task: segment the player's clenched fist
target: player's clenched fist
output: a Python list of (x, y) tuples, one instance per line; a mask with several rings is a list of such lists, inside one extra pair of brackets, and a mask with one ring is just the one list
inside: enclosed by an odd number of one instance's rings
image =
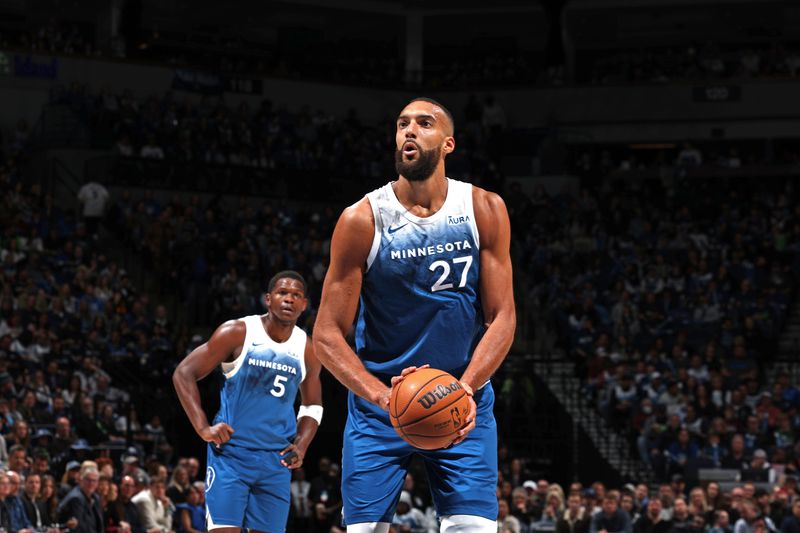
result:
[(234, 432), (233, 428), (224, 422), (220, 422), (212, 426), (207, 426), (199, 431), (199, 435), (204, 441), (215, 444), (218, 447), (230, 440), (231, 436)]
[(303, 465), (303, 461), (305, 454), (305, 450), (302, 449), (294, 444), (290, 444), (280, 452), (281, 459), (280, 461), (282, 465), (292, 470), (299, 468)]

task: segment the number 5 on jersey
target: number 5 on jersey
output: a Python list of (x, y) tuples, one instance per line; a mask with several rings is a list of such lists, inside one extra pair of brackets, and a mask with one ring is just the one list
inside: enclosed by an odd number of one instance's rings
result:
[[(449, 277), (451, 269), (450, 262), (443, 260), (437, 260), (429, 266), (429, 271), (436, 271), (440, 266), (443, 271), (439, 278), (431, 287), (431, 291), (436, 292), (454, 287), (452, 283), (443, 283)], [(451, 259), (454, 264), (465, 263), (461, 274), (460, 281), (458, 287), (465, 287), (469, 270), (473, 261), (473, 257), (469, 255)]]
[(282, 397), (285, 392), (285, 387), (284, 383), (288, 380), (287, 376), (280, 375), (276, 375), (274, 382), (273, 387), (269, 392), (275, 397)]

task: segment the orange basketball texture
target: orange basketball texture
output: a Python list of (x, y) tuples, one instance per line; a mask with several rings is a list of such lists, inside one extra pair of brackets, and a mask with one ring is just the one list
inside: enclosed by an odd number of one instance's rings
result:
[(439, 449), (448, 446), (456, 437), (458, 432), (464, 425), (470, 410), (469, 397), (456, 378), (448, 373), (437, 369), (427, 368), (410, 373), (404, 380), (392, 388), (389, 406), (390, 419), (393, 427), (402, 438), (414, 447), (427, 450)]

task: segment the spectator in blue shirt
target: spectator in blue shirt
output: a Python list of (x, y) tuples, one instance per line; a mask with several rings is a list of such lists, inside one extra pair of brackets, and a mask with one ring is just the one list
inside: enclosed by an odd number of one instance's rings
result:
[(670, 472), (675, 473), (682, 473), (693, 466), (696, 462), (698, 454), (698, 447), (696, 443), (691, 440), (688, 430), (685, 428), (681, 428), (677, 435), (677, 439), (667, 449)]

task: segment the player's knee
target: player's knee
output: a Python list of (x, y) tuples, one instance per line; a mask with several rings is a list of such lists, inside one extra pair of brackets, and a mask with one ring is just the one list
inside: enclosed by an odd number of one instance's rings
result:
[(472, 515), (448, 515), (441, 518), (441, 533), (497, 533), (497, 522), (480, 516)]
[(347, 524), (347, 533), (388, 533), (391, 524), (384, 522), (370, 522), (366, 523)]

